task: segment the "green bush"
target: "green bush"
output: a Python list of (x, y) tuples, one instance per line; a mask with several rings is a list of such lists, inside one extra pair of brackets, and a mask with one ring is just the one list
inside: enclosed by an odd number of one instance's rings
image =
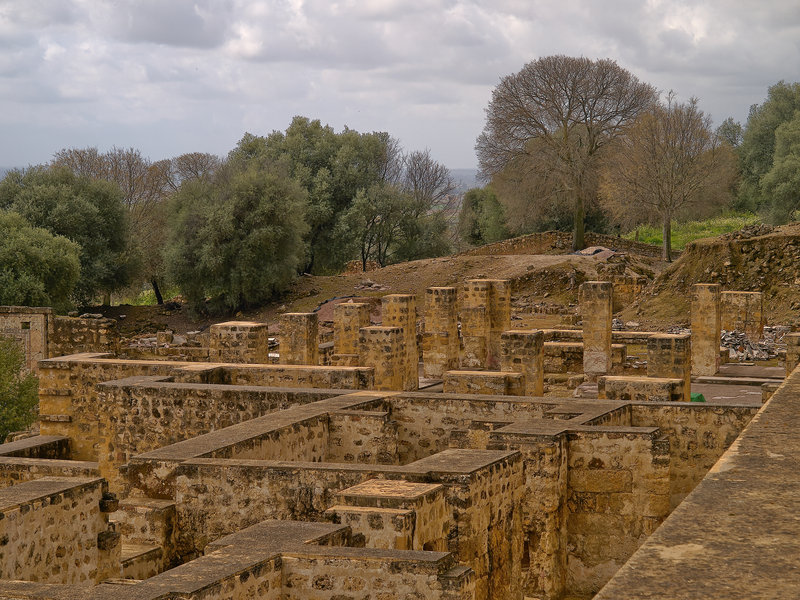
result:
[(18, 214), (0, 210), (0, 305), (52, 306), (58, 309), (66, 308), (80, 273), (79, 246), (62, 236), (54, 236), (45, 229), (32, 227)]
[(5, 337), (0, 337), (0, 443), (11, 432), (26, 429), (36, 420), (38, 397), (38, 378), (31, 374), (22, 373), (25, 358), (24, 354), (15, 340)]

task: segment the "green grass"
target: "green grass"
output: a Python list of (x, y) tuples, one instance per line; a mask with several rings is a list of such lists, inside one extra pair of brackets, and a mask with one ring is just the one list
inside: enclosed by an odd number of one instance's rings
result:
[[(156, 301), (155, 294), (151, 287), (141, 291), (138, 295), (126, 297), (120, 300), (119, 304), (129, 304), (135, 306), (143, 306), (156, 305)], [(179, 292), (178, 288), (167, 288), (162, 290), (162, 296), (165, 302), (177, 295)]]
[[(692, 221), (680, 223), (673, 221), (671, 233), (671, 247), (675, 250), (683, 250), (688, 243), (697, 239), (712, 237), (740, 229), (746, 226), (755, 224), (760, 222), (759, 216), (751, 213), (730, 213), (701, 221)], [(638, 241), (658, 246), (662, 246), (662, 232), (661, 227), (643, 225), (638, 228), (639, 236)], [(622, 236), (632, 241), (636, 236), (636, 229)]]

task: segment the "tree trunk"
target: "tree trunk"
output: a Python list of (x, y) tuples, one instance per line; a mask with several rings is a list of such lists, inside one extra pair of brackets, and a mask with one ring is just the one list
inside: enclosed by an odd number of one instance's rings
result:
[(151, 285), (153, 289), (156, 299), (158, 305), (163, 305), (163, 298), (158, 285), (157, 281), (154, 276), (151, 280)]
[(111, 304), (111, 296), (110, 292), (104, 292), (103, 294), (102, 305), (105, 306), (110, 306)]
[(662, 250), (662, 259), (666, 262), (671, 262), (671, 215), (666, 215), (664, 218), (662, 230), (663, 239)]
[(585, 214), (584, 201), (581, 194), (577, 194), (575, 199), (574, 212), (574, 220), (573, 235), (572, 250), (575, 251), (581, 250), (585, 248), (584, 232), (585, 224), (584, 226)]

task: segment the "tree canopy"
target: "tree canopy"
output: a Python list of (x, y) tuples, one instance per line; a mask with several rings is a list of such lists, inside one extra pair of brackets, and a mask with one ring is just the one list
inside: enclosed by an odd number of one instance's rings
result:
[(573, 208), (573, 248), (583, 248), (584, 222), (587, 204), (595, 193), (600, 151), (623, 131), (639, 114), (650, 106), (655, 96), (655, 89), (609, 59), (593, 60), (559, 55), (540, 58), (527, 64), (517, 73), (504, 77), (494, 90), (486, 114), (486, 125), (476, 144), (480, 170), (484, 177), (491, 178), (509, 169), (534, 182), (526, 186), (536, 194), (529, 199), (531, 203), (563, 201)]
[(0, 208), (18, 213), (32, 226), (44, 228), (56, 236), (64, 236), (78, 245), (80, 254), (80, 278), (75, 287), (72, 298), (80, 303), (90, 303), (97, 294), (120, 289), (129, 282), (132, 269), (132, 259), (127, 247), (127, 220), (121, 192), (114, 184), (76, 175), (64, 168), (33, 167), (24, 171), (11, 171), (0, 183)]
[(213, 312), (232, 311), (263, 303), (286, 289), (295, 276), (304, 255), (303, 237), (306, 232), (305, 215), (306, 193), (298, 183), (289, 177), (281, 165), (265, 165), (251, 159), (241, 159), (218, 168), (213, 177), (185, 181), (170, 202), (171, 228), (166, 254), (168, 273), (194, 308)]
[(649, 111), (640, 115), (632, 126), (615, 141), (613, 150), (606, 159), (600, 190), (606, 206), (620, 223), (635, 224), (651, 221), (654, 214), (660, 218), (663, 230), (663, 259), (671, 261), (671, 222), (682, 210), (702, 204), (721, 204), (729, 200), (730, 184), (735, 172), (735, 158), (730, 145), (722, 144), (711, 128), (711, 120), (699, 109), (697, 100), (693, 98), (688, 103), (678, 103), (670, 92), (665, 103), (655, 103)]
[[(779, 133), (781, 126), (795, 120), (800, 109), (800, 83), (789, 84), (782, 81), (770, 87), (764, 104), (751, 106), (741, 143), (738, 149), (742, 178), (739, 194), (740, 207), (770, 213), (776, 221), (785, 221), (791, 213), (787, 211), (791, 204), (791, 171), (785, 167), (792, 163), (795, 152), (786, 138), (792, 136), (793, 125), (788, 125)], [(776, 161), (780, 163), (774, 173), (766, 180), (767, 174), (772, 171)], [(782, 148), (778, 149), (778, 135), (784, 136)], [(800, 191), (795, 188), (795, 199)], [(778, 197), (773, 196), (777, 191)]]

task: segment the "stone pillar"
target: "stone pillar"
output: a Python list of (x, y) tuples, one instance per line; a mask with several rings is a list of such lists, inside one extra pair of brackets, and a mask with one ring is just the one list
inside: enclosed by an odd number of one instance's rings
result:
[(461, 344), (459, 358), (459, 364), (462, 369), (476, 369), (485, 368), (487, 363), (489, 327), (486, 306), (478, 307), (462, 307), (460, 311), (461, 333)]
[(791, 372), (800, 364), (800, 333), (789, 333), (784, 336), (784, 340), (786, 344), (786, 359), (785, 364), (786, 374), (787, 378)]
[(544, 354), (543, 350), (544, 336), (542, 330), (510, 330), (503, 332), (501, 339), (502, 343), (501, 370), (505, 372), (516, 372), (524, 374), (524, 395), (529, 396), (543, 396), (544, 364)]
[(445, 372), (456, 368), (458, 364), (459, 347), (457, 313), (457, 293), (455, 288), (449, 287), (433, 287), (426, 290), (425, 330), (423, 334), (423, 360), (424, 376), (430, 378), (441, 378)]
[[(462, 362), (461, 366), (473, 368), (480, 367), (492, 369), (498, 368), (500, 363), (502, 333), (510, 328), (510, 286), (507, 280), (473, 279), (465, 281), (461, 302), (462, 340), (465, 346), (463, 357), (467, 363)], [(480, 308), (484, 309), (483, 322), (481, 322)], [(484, 337), (486, 341), (480, 341), (479, 337)], [(478, 360), (481, 364), (473, 364)]]
[(712, 376), (719, 371), (720, 355), (721, 313), (720, 308), (720, 284), (697, 284), (692, 286), (691, 313), (691, 326), (692, 336), (691, 340), (692, 374), (698, 376)]
[(209, 362), (234, 363), (265, 364), (269, 362), (268, 324), (245, 321), (231, 321), (212, 325), (209, 329)]
[(370, 306), (365, 303), (344, 302), (337, 304), (334, 308), (333, 329), (334, 353), (352, 355), (359, 353), (359, 329), (370, 326)]
[(406, 390), (406, 350), (404, 346), (404, 330), (399, 327), (383, 327), (372, 326), (363, 328), (359, 332), (359, 361), (360, 365), (374, 368), (374, 390), (394, 390), (401, 391)]
[(761, 292), (726, 291), (721, 293), (722, 328), (729, 331), (734, 330), (744, 332), (751, 341), (758, 341), (763, 335), (763, 313), (762, 309), (763, 297)]
[(382, 326), (387, 327), (400, 327), (403, 331), (403, 341), (405, 353), (404, 359), (403, 390), (418, 390), (419, 378), (419, 354), (417, 346), (416, 317), (416, 299), (414, 295), (406, 294), (390, 294), (382, 298)]
[(501, 337), (504, 332), (510, 329), (511, 325), (510, 319), (511, 313), (511, 289), (507, 280), (489, 280), (490, 285), (488, 306), (489, 330), (487, 367), (491, 369), (499, 368), (502, 352), (502, 344)]
[(318, 315), (314, 313), (285, 313), (280, 316), (281, 331), (279, 348), (280, 358), (280, 364), (295, 365), (318, 365), (319, 359), (318, 324)]
[(648, 357), (647, 376), (652, 377), (680, 379), (684, 381), (684, 401), (690, 401), (691, 372), (691, 337), (687, 334), (682, 335), (656, 334), (648, 337)]
[(595, 381), (598, 376), (610, 373), (612, 365), (611, 338), (613, 286), (610, 282), (588, 281), (580, 285), (579, 292), (579, 306), (583, 324), (583, 368), (586, 381)]

